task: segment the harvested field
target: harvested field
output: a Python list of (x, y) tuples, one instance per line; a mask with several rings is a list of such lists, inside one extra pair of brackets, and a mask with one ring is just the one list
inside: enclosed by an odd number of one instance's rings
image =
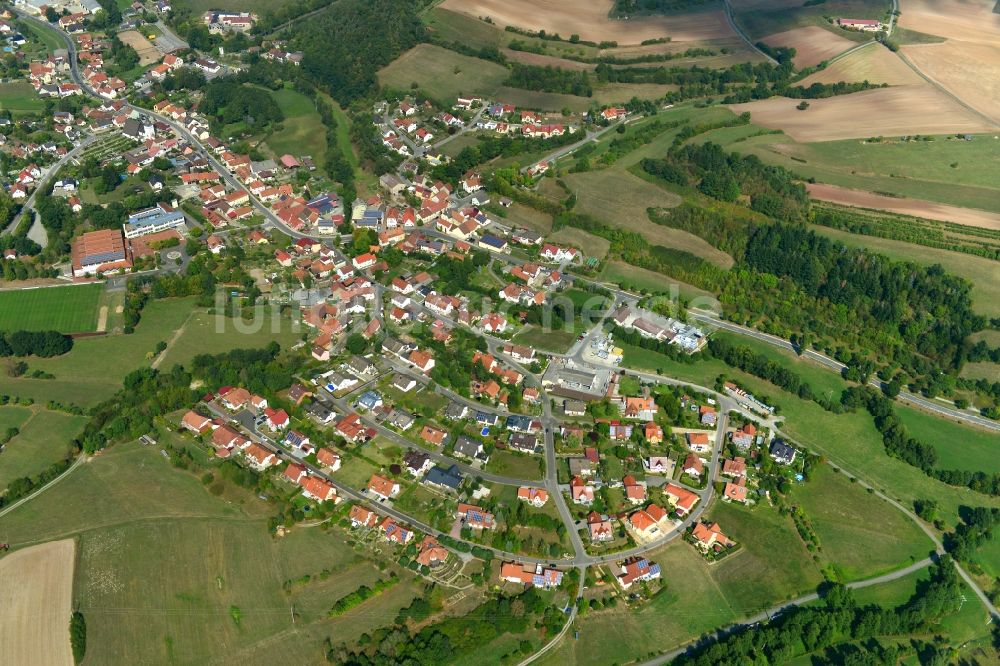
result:
[(926, 75), (973, 108), (993, 119), (1000, 119), (1000, 45), (966, 42), (951, 40), (938, 44), (903, 46), (902, 53)]
[(72, 598), (75, 544), (71, 538), (19, 550), (0, 560), (0, 663), (24, 666), (72, 666), (74, 662), (69, 639), (69, 622), (72, 610)]
[(709, 10), (669, 16), (642, 17), (629, 20), (616, 20), (609, 17), (614, 0), (591, 0), (587, 2), (573, 3), (562, 0), (446, 0), (440, 7), (476, 17), (489, 17), (499, 26), (512, 26), (534, 31), (541, 30), (566, 37), (576, 33), (584, 40), (599, 42), (604, 41), (616, 41), (619, 45), (638, 44), (645, 40), (669, 36), (675, 42), (700, 41), (734, 37), (721, 9), (713, 7)]
[(809, 100), (810, 107), (805, 111), (796, 110), (799, 101), (780, 97), (729, 106), (735, 113), (750, 112), (754, 123), (768, 128), (781, 129), (796, 140), (805, 142), (880, 136), (992, 132), (998, 128), (928, 84), (919, 84), (877, 89), (823, 99)]
[(960, 41), (986, 43), (1000, 45), (1000, 15), (994, 12), (995, 0), (906, 0), (904, 10), (899, 19), (899, 26), (907, 29)]
[(796, 48), (796, 54), (793, 61), (797, 69), (802, 69), (814, 66), (839, 54), (856, 45), (855, 43), (830, 31), (817, 26), (807, 26), (763, 37), (762, 41), (772, 47), (782, 46)]
[(916, 199), (889, 197), (873, 193), (830, 185), (816, 183), (807, 185), (810, 196), (816, 199), (848, 206), (889, 211), (895, 213), (995, 230), (1000, 230), (1000, 214), (973, 209), (946, 205)]
[(136, 30), (130, 30), (117, 33), (122, 42), (131, 47), (136, 51), (139, 56), (139, 64), (144, 67), (158, 61), (161, 57), (159, 50), (146, 37)]
[(840, 82), (861, 82), (866, 80), (872, 83), (884, 83), (892, 85), (922, 84), (922, 78), (903, 62), (897, 55), (878, 44), (873, 44), (848, 55), (800, 81), (799, 85), (807, 87), (815, 83), (832, 84)]

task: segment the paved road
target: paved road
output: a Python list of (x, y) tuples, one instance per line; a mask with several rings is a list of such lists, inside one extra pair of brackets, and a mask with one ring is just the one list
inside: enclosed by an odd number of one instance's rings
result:
[[(591, 132), (585, 132), (585, 137), (574, 143), (560, 148), (537, 160), (534, 164), (545, 162), (551, 162), (559, 159), (573, 152), (589, 142), (596, 141), (602, 136), (608, 132), (614, 129), (620, 124), (630, 122), (626, 120), (623, 120), (609, 125), (597, 131)], [(520, 169), (520, 173), (525, 173), (532, 165), (528, 165)]]
[(471, 130), (474, 130), (477, 122), (481, 119), (486, 110), (486, 106), (483, 105), (469, 122), (463, 125), (459, 130), (443, 139), (435, 144), (432, 145), (433, 150), (436, 152), (442, 147), (454, 139), (466, 133)]

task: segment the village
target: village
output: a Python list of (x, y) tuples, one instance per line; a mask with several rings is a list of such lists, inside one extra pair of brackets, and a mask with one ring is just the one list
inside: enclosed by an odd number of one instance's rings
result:
[[(484, 174), (467, 171), (454, 187), (427, 175), (450, 159), (438, 147), (464, 133), (554, 141), (555, 156), (572, 140), (592, 138), (629, 118), (625, 108), (607, 107), (596, 117), (543, 114), (481, 97), (458, 97), (448, 109), (410, 98), (379, 103), (372, 117), (384, 148), (401, 156), (398, 169), (379, 178), (377, 194), (345, 202), (306, 154), (258, 155), (219, 139), (185, 90), (164, 93), (157, 84), (185, 69), (211, 77), (241, 66), (169, 51), (130, 83), (106, 72), (107, 40), (87, 30), (89, 4), (58, 17), (73, 46), (29, 63), (27, 78), (40, 96), (59, 100), (51, 142), (39, 145), (9, 137), (1, 147), (16, 174), (10, 196), (30, 210), (36, 190), (47, 189), (77, 215), (95, 199), (81, 184), (93, 172), (136, 184), (122, 224), (73, 236), (64, 278), (81, 282), (180, 270), (200, 251), (220, 258), (235, 252), (251, 281), (231, 294), (233, 301), (246, 300), (248, 283), (264, 302), (293, 308), (301, 322), (306, 371), (287, 390), (269, 400), (238, 386), (223, 387), (177, 418), (176, 426), (221, 459), (231, 459), (291, 490), (300, 516), (341, 512), (352, 527), (408, 552), (427, 575), (454, 567), (454, 549), (485, 548), (506, 558), (497, 573), (499, 582), (557, 589), (567, 568), (598, 565), (624, 593), (640, 582), (648, 597), (665, 571), (642, 554), (681, 536), (710, 559), (739, 549), (719, 524), (702, 522), (701, 513), (713, 499), (747, 505), (768, 501), (777, 479), (801, 477), (802, 457), (773, 434), (773, 416), (727, 388), (726, 395), (678, 388), (641, 373), (622, 371), (612, 327), (696, 355), (708, 341), (701, 329), (648, 308), (642, 297), (607, 289), (578, 275), (590, 260), (578, 248), (547, 242), (542, 234), (506, 223), (498, 213), (510, 199), (490, 200)], [(254, 16), (209, 11), (205, 25), (218, 32), (246, 31)], [(275, 46), (262, 54), (267, 59), (296, 67), (301, 57)], [(544, 159), (523, 169), (529, 181), (545, 175), (551, 160)], [(563, 335), (556, 347), (537, 342), (548, 327)], [(0, 32), (13, 33), (9, 12)]]

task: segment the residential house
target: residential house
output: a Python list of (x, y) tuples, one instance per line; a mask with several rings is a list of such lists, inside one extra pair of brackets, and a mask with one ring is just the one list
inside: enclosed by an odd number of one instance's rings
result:
[(707, 553), (711, 550), (718, 552), (731, 547), (736, 544), (723, 533), (719, 524), (713, 523), (697, 522), (691, 532), (691, 537), (694, 543), (698, 548)]
[(633, 583), (654, 580), (660, 577), (660, 568), (658, 564), (651, 562), (645, 558), (640, 556), (631, 557), (619, 563), (620, 571), (616, 577), (623, 590), (629, 589)]
[(399, 483), (376, 474), (372, 474), (367, 486), (368, 491), (382, 501), (395, 497), (400, 491), (400, 485)]
[(496, 526), (493, 514), (485, 510), (480, 507), (464, 503), (459, 503), (457, 509), (457, 514), (463, 521), (465, 525), (475, 530), (494, 529)]
[(547, 491), (543, 489), (524, 486), (519, 487), (517, 495), (519, 500), (528, 502), (534, 506), (539, 508), (543, 506), (547, 503), (549, 496)]
[(593, 543), (605, 542), (614, 540), (614, 533), (611, 521), (608, 517), (592, 511), (587, 517), (587, 523), (591, 541)]
[(547, 568), (540, 564), (536, 564), (513, 562), (502, 562), (500, 569), (500, 579), (509, 582), (519, 583), (528, 586), (533, 586), (548, 589), (558, 588), (562, 581), (563, 573), (557, 569)]
[(594, 486), (585, 482), (580, 476), (574, 476), (570, 483), (571, 498), (574, 503), (584, 505), (589, 505), (593, 503), (594, 497)]

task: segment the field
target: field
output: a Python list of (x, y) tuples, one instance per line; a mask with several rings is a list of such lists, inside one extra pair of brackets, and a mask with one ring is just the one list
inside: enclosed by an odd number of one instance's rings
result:
[(796, 49), (796, 54), (793, 61), (797, 69), (803, 69), (817, 65), (821, 62), (826, 61), (854, 46), (854, 42), (831, 31), (818, 26), (809, 26), (769, 35), (761, 40), (771, 47), (791, 47)]
[(923, 217), (929, 219), (968, 225), (985, 229), (1000, 230), (1000, 214), (969, 208), (963, 208), (914, 199), (895, 197), (839, 187), (835, 185), (809, 184), (807, 188), (812, 198), (853, 207), (882, 210), (899, 214)]
[(0, 493), (15, 479), (40, 473), (50, 465), (65, 458), (71, 449), (70, 442), (81, 433), (87, 417), (45, 410), (36, 404), (30, 408), (11, 406), (0, 407), (0, 413), (3, 417), (3, 429), (14, 426), (21, 432), (7, 443), (0, 457)]
[(445, 0), (440, 7), (475, 17), (488, 17), (499, 26), (513, 26), (533, 31), (544, 30), (550, 34), (559, 34), (566, 38), (577, 33), (581, 39), (598, 42), (615, 40), (619, 45), (638, 44), (645, 40), (668, 36), (675, 42), (701, 41), (732, 37), (732, 33), (719, 6), (710, 6), (703, 10), (668, 16), (645, 16), (623, 20), (612, 19), (608, 16), (613, 4), (612, 0), (595, 0), (584, 3), (567, 3), (560, 0)]
[(895, 85), (920, 84), (921, 80), (920, 76), (904, 63), (896, 54), (876, 43), (858, 50), (837, 60), (821, 70), (810, 75), (798, 83), (805, 88), (815, 83), (833, 84), (840, 82), (859, 82), (867, 80), (872, 83), (883, 83)]
[(557, 243), (566, 244), (578, 248), (588, 257), (603, 259), (607, 254), (611, 243), (605, 239), (576, 228), (565, 227), (548, 236), (548, 240)]
[(319, 169), (325, 164), (326, 143), (318, 138), (325, 136), (326, 130), (312, 102), (307, 96), (290, 89), (283, 89), (269, 92), (283, 113), (285, 119), (281, 124), (281, 129), (270, 134), (266, 139), (266, 143), (277, 158), (287, 153), (297, 157), (308, 155), (312, 157)]
[(618, 261), (611, 261), (606, 264), (599, 278), (602, 281), (618, 284), (624, 289), (632, 291), (644, 291), (652, 293), (671, 293), (671, 288), (676, 285), (679, 294), (687, 299), (702, 298), (716, 299), (711, 293), (683, 283), (667, 278), (662, 274)]
[(14, 81), (0, 84), (0, 110), (9, 110), (13, 115), (41, 112), (44, 108), (44, 103), (34, 90), (31, 85), (24, 81)]
[(144, 67), (156, 62), (160, 59), (161, 55), (155, 46), (148, 40), (146, 36), (135, 30), (128, 30), (117, 33), (122, 42), (131, 47), (136, 51), (139, 56), (139, 66)]
[(768, 128), (781, 129), (798, 141), (826, 141), (840, 139), (923, 134), (971, 133), (994, 131), (997, 126), (984, 120), (929, 84), (917, 84), (870, 90), (823, 99), (809, 100), (809, 109), (802, 111), (796, 110), (797, 100), (780, 97), (729, 106), (735, 113), (750, 112), (754, 123)]
[(994, 12), (995, 3), (991, 0), (907, 0), (905, 9), (900, 18), (899, 25), (905, 28), (950, 39), (984, 43), (1000, 44), (1000, 15)]
[(452, 100), (460, 94), (478, 93), (494, 94), (509, 73), (502, 65), (462, 55), (452, 51), (428, 44), (421, 44), (406, 52), (378, 73), (380, 84), (402, 90), (409, 90), (414, 82), (422, 89), (442, 100)]
[(54, 666), (72, 666), (74, 662), (70, 644), (68, 627), (71, 614), (74, 564), (74, 541), (67, 539), (23, 550), (4, 557), (0, 562), (0, 662), (7, 664), (44, 664)]
[(939, 462), (936, 467), (944, 469), (959, 469), (985, 472), (989, 474), (1000, 472), (1000, 460), (997, 455), (997, 438), (995, 434), (946, 419), (931, 415), (913, 408), (901, 405), (896, 408), (897, 414), (911, 435), (920, 441), (933, 445), (937, 450)]
[(888, 239), (860, 235), (819, 226), (812, 226), (816, 232), (855, 247), (862, 247), (888, 256), (894, 259), (910, 261), (923, 264), (940, 264), (947, 270), (970, 281), (973, 285), (972, 290), (973, 307), (979, 313), (993, 317), (1000, 316), (1000, 263), (985, 258)]
[(680, 197), (621, 169), (615, 168), (607, 170), (570, 174), (563, 179), (577, 197), (577, 210), (621, 228), (640, 233), (652, 244), (684, 250), (701, 257), (723, 268), (729, 268), (733, 263), (732, 258), (692, 234), (652, 223), (645, 212), (648, 207), (674, 207), (680, 203)]
[[(266, 517), (274, 510), (247, 492), (228, 488), (221, 497), (191, 474), (175, 470), (155, 449), (129, 444), (115, 447), (74, 471), (66, 480), (4, 517), (4, 534), (16, 547), (74, 535), (80, 542), (74, 598), (88, 621), (88, 663), (212, 663), (223, 659), (234, 663), (314, 663), (322, 661), (322, 640), (330, 634), (348, 642), (383, 624), (420, 589), (406, 573), (393, 589), (332, 621), (325, 613), (337, 598), (387, 575), (353, 550), (344, 536), (318, 528), (296, 528), (281, 540), (269, 536)], [(284, 592), (281, 584), (308, 574), (315, 579)], [(332, 574), (322, 581), (316, 576), (325, 568)]]
[(793, 501), (801, 506), (817, 534), (821, 545), (820, 558), (832, 566), (845, 581), (872, 577), (906, 566), (927, 556), (933, 549), (932, 541), (908, 517), (884, 501), (879, 500), (828, 467), (823, 465), (808, 482), (797, 486), (792, 495)]
[(975, 43), (950, 40), (940, 44), (914, 45), (903, 47), (901, 52), (926, 75), (966, 103), (995, 121), (1000, 117), (1000, 45)]
[(10, 291), (0, 291), (0, 330), (56, 330), (63, 333), (89, 332), (96, 330), (98, 312), (97, 308), (104, 286), (100, 284), (45, 288)]
[(804, 27), (818, 27), (840, 36), (842, 40), (865, 41), (872, 39), (870, 35), (840, 29), (832, 24), (828, 17), (847, 16), (854, 18), (884, 19), (891, 6), (890, 0), (832, 0), (811, 4), (796, 0), (732, 0), (731, 4), (741, 27), (755, 40), (778, 33)]

